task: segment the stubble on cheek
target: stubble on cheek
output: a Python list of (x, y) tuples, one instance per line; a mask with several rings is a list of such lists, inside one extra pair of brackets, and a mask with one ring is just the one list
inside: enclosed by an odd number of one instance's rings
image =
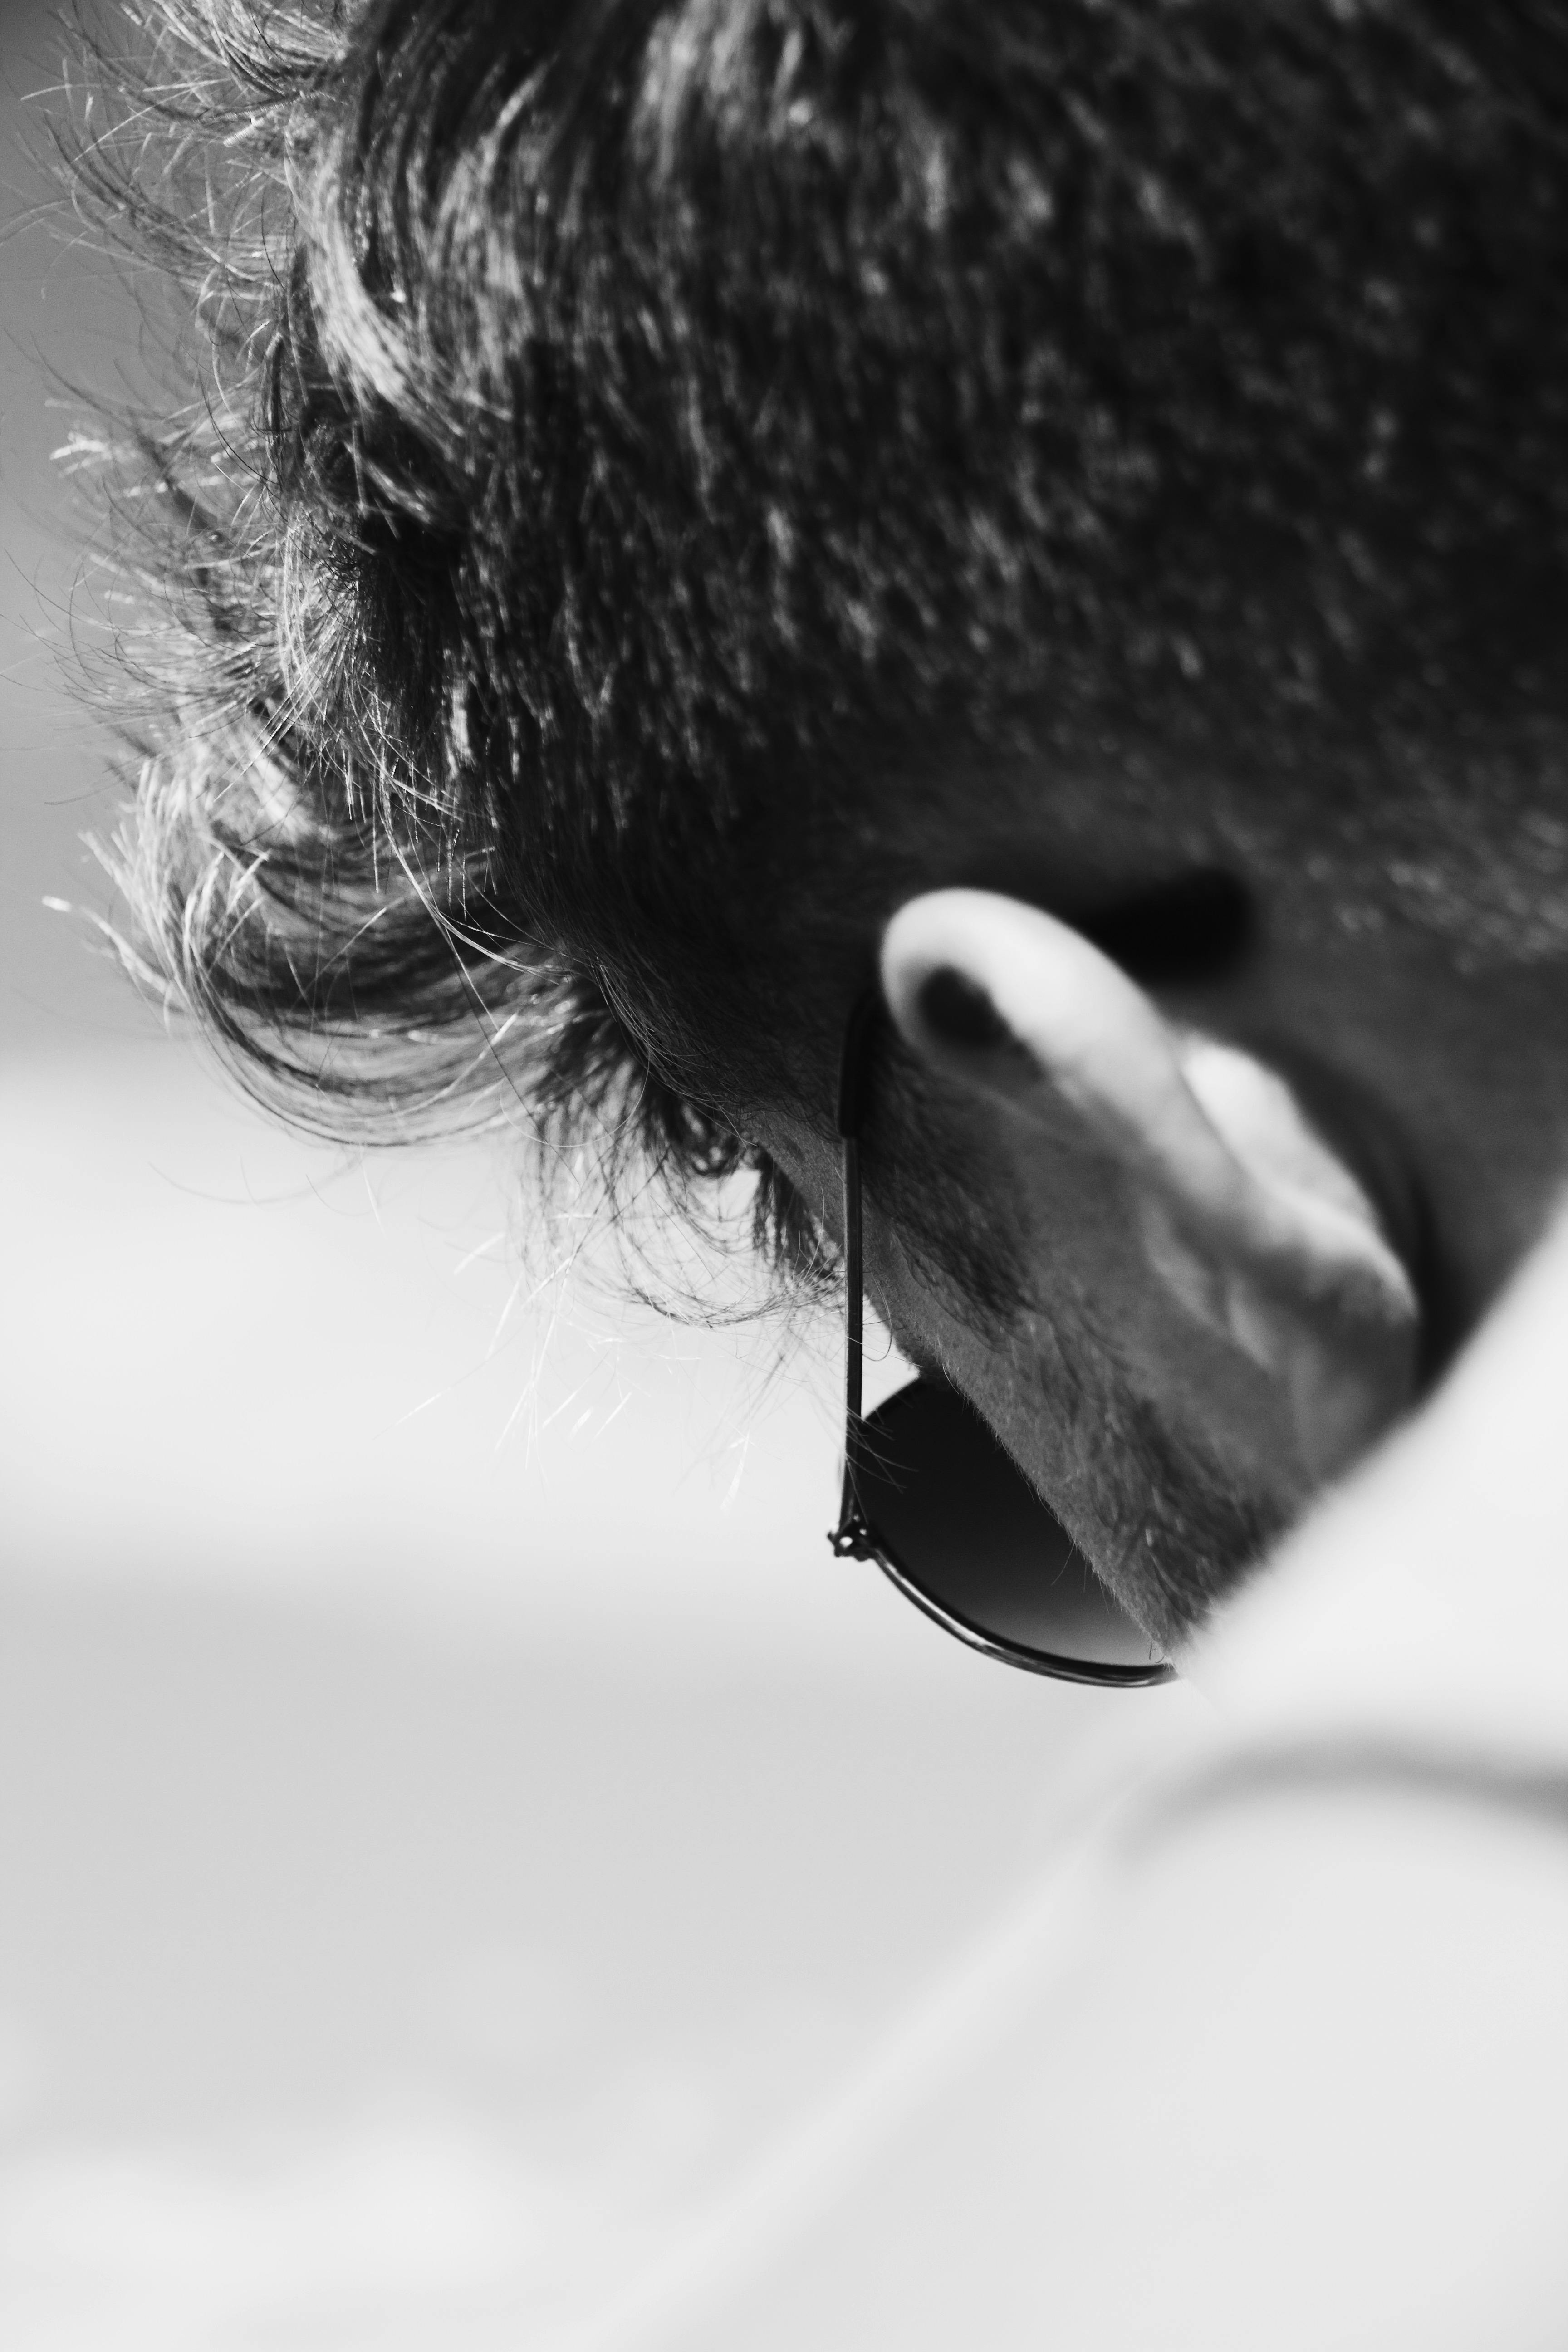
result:
[(927, 1154), (918, 1191), (895, 1192), (896, 1213), (877, 1215), (867, 1230), (873, 1296), (910, 1360), (942, 1374), (969, 1397), (1100, 1574), (1152, 1639), (1170, 1651), (1196, 1631), (1213, 1603), (1234, 1588), (1282, 1533), (1286, 1514), (1275, 1496), (1244, 1490), (1193, 1432), (1174, 1428), (1145, 1395), (1105, 1328), (1109, 1308), (1076, 1273), (1065, 1252), (1000, 1216), (983, 1165), (939, 1165)]
[(1235, 1588), (1284, 1529), (1284, 1513), (1272, 1497), (1245, 1492), (1187, 1433), (1172, 1432), (1068, 1299), (1047, 1313), (1037, 1306), (987, 1318), (984, 1333), (972, 1317), (948, 1326), (943, 1367), (969, 1394), (1106, 1583), (1158, 1644), (1172, 1651), (1195, 1632), (1215, 1601)]
[[(1231, 1591), (1264, 1556), (1283, 1528), (1282, 1513), (1267, 1497), (1243, 1493), (1187, 1439), (1173, 1440), (1149, 1405), (1131, 1392), (1105, 1396), (1086, 1410), (1081, 1399), (1078, 1413), (1079, 1455), (1092, 1487), (1094, 1528), (1089, 1553), (1097, 1570), (1151, 1635), (1170, 1652), (1196, 1632), (1214, 1602)], [(1086, 1430), (1090, 1412), (1097, 1425)]]

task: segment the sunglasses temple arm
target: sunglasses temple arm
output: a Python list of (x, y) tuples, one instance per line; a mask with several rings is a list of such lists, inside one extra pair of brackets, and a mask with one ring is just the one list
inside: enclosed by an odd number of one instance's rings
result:
[(843, 1181), (846, 1241), (846, 1408), (847, 1420), (858, 1424), (862, 1415), (863, 1377), (863, 1258), (861, 1207), (858, 1139), (847, 1137), (843, 1143)]
[(864, 1318), (862, 1229), (858, 1142), (854, 1135), (845, 1135), (842, 1147), (844, 1232), (845, 1239), (846, 1404), (845, 1465), (839, 1522), (830, 1540), (837, 1554), (863, 1559), (870, 1556), (866, 1548), (867, 1530), (855, 1486), (855, 1460), (862, 1421)]

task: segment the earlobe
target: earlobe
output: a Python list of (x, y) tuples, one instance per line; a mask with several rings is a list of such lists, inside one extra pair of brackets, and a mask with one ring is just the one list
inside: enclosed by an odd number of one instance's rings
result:
[[(1114, 1303), (1119, 1327), (1106, 1335), (1147, 1388), (1168, 1389), (1180, 1418), (1199, 1415), (1219, 1453), (1271, 1449), (1273, 1474), (1304, 1493), (1344, 1465), (1403, 1408), (1412, 1386), (1417, 1313), (1410, 1280), (1354, 1178), (1318, 1138), (1282, 1079), (1233, 1046), (1179, 1029), (1108, 957), (1064, 923), (1023, 901), (957, 889), (926, 895), (900, 908), (885, 935), (880, 970), (889, 1006), (907, 1042), (946, 1080), (994, 1104), (996, 1173), (1079, 1290)], [(1118, 1215), (1107, 1220), (1106, 1188), (1118, 1194)]]

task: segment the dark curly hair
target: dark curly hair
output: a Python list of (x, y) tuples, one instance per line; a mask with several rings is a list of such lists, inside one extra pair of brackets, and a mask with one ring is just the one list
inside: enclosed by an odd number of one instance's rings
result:
[(584, 1115), (677, 1183), (757, 1168), (759, 1226), (790, 1256), (810, 1258), (810, 1223), (755, 1146), (755, 1111), (784, 1094), (829, 1120), (833, 1038), (955, 766), (955, 747), (1155, 745), (1286, 773), (1303, 740), (1427, 738), (1494, 702), (1553, 695), (1568, 523), (1568, 11), (1544, 0), (129, 0), (140, 53), (104, 68), (76, 164), (81, 199), (171, 271), (188, 320), (184, 403), (138, 435), (134, 558), (170, 614), (126, 867), (149, 961), (266, 1091), (319, 1125), (396, 1133), (522, 1096), (547, 1129)]

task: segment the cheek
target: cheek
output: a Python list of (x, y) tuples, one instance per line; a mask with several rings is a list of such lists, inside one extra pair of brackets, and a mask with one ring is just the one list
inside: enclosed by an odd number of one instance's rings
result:
[(904, 1351), (921, 1369), (940, 1372), (966, 1396), (1056, 1513), (1081, 1551), (1153, 1638), (1168, 1650), (1180, 1646), (1213, 1600), (1260, 1555), (1280, 1524), (1267, 1497), (1239, 1491), (1141, 1397), (1115, 1353), (1077, 1318), (1070, 1292), (1058, 1315), (1021, 1310), (1004, 1325), (984, 1330), (881, 1238), (870, 1291)]
[(938, 1373), (963, 1394), (1057, 1513), (1088, 1558), (1102, 1569), (1126, 1551), (1128, 1526), (1142, 1518), (1148, 1501), (1135, 1453), (1123, 1442), (1128, 1418), (1109, 1360), (1082, 1335), (1066, 1350), (1054, 1320), (1022, 1310), (1004, 1327), (983, 1329), (897, 1251), (883, 1244), (871, 1276), (873, 1299), (905, 1355), (922, 1371)]
[(1054, 1359), (1058, 1352), (1049, 1328), (1038, 1329), (1041, 1318), (1020, 1313), (1014, 1322), (980, 1328), (973, 1312), (944, 1296), (943, 1286), (910, 1264), (896, 1243), (880, 1234), (874, 1240), (867, 1276), (869, 1296), (904, 1355), (923, 1373), (940, 1375), (963, 1394), (1036, 1485), (1049, 1494), (1061, 1487), (1061, 1413), (1052, 1411), (1052, 1390), (1062, 1384), (1047, 1377), (1040, 1352)]
[[(1157, 1640), (1173, 1648), (1241, 1563), (1255, 1557), (1271, 1521), (1251, 1500), (1216, 1488), (1211, 1470), (1189, 1455), (1173, 1432), (1157, 1429), (1115, 1354), (1087, 1325), (1058, 1239), (1039, 1273), (1055, 1276), (1049, 1314), (1022, 1309), (982, 1318), (926, 1268), (914, 1264), (873, 1210), (866, 1231), (868, 1297), (908, 1358), (921, 1371), (941, 1374), (965, 1395), (1058, 1515), (1081, 1550)], [(807, 1132), (784, 1129), (760, 1138), (836, 1243), (842, 1238), (841, 1169), (832, 1142)]]

